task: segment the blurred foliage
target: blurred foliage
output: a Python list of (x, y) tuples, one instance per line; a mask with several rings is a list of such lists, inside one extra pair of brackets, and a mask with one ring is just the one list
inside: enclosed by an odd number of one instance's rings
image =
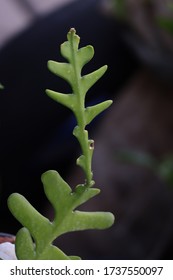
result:
[[(127, 16), (127, 1), (125, 0), (112, 0), (113, 6), (113, 8), (117, 17), (122, 20), (125, 20)], [(156, 23), (162, 28), (166, 30), (172, 34), (173, 34), (173, 19), (168, 17), (156, 17)], [(142, 3), (143, 7), (145, 8), (146, 5), (151, 4), (152, 4), (152, 0), (144, 0)], [(173, 11), (173, 3), (169, 2), (171, 3), (166, 3), (164, 4), (168, 7), (167, 8)]]
[[(173, 20), (172, 18), (160, 17), (157, 19), (157, 21), (160, 27), (164, 28), (166, 30), (173, 35)], [(167, 7), (173, 11), (173, 3), (170, 3), (166, 6), (169, 6)]]
[(144, 152), (128, 150), (124, 150), (122, 151), (116, 152), (116, 160), (117, 160), (122, 163), (127, 164), (131, 164), (147, 168), (152, 171), (155, 175), (161, 178), (165, 183), (171, 187), (173, 187), (173, 155), (169, 155), (164, 157), (160, 160), (149, 154)]
[(113, 0), (113, 7), (116, 14), (120, 19), (124, 19), (126, 15), (126, 9), (125, 0)]

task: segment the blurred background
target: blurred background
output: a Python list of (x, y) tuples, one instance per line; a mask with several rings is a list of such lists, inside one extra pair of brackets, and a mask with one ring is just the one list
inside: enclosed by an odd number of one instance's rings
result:
[(70, 233), (59, 238), (55, 243), (68, 254), (80, 255), (84, 259), (172, 259), (173, 243), (173, 112), (172, 108), (173, 94), (173, 1), (155, 0), (37, 0), (0, 0), (0, 82), (5, 86), (0, 94), (0, 231), (14, 234), (21, 227), (8, 211), (6, 201), (11, 192), (20, 192), (42, 213), (52, 219), (53, 212), (44, 195), (40, 177), (43, 172), (49, 169), (56, 169), (73, 186), (81, 182), (83, 176), (80, 169), (75, 166), (75, 159), (81, 154), (78, 144), (72, 133), (75, 121), (70, 111), (48, 98), (44, 92), (46, 88), (68, 93), (68, 85), (63, 81), (49, 72), (47, 68), (47, 60), (52, 59), (58, 61), (62, 61), (59, 51), (59, 45), (66, 40), (66, 34), (71, 27), (75, 27), (81, 39), (81, 46), (92, 44), (95, 49), (95, 57), (84, 69), (87, 74), (105, 64), (109, 67), (107, 73), (89, 92), (86, 102), (91, 105), (109, 98), (114, 100), (114, 104), (89, 127), (89, 134), (95, 141), (95, 151), (93, 161), (93, 169), (96, 186), (101, 188), (101, 194), (82, 207), (82, 209), (112, 211), (116, 219), (113, 227), (107, 230)]

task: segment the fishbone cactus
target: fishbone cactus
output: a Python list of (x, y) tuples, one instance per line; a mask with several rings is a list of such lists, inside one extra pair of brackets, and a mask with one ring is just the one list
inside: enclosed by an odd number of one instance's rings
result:
[(94, 184), (91, 166), (94, 147), (94, 141), (88, 139), (88, 132), (85, 128), (96, 116), (110, 106), (113, 101), (109, 100), (93, 106), (85, 108), (85, 96), (87, 92), (98, 79), (105, 73), (107, 66), (104, 66), (97, 70), (85, 76), (81, 76), (81, 71), (84, 65), (91, 60), (94, 54), (94, 50), (92, 46), (88, 46), (78, 49), (80, 38), (76, 35), (76, 31), (72, 27), (67, 35), (67, 41), (61, 45), (61, 54), (68, 62), (63, 63), (51, 61), (48, 62), (48, 67), (50, 71), (64, 79), (71, 85), (72, 92), (68, 94), (61, 93), (50, 90), (45, 91), (51, 98), (72, 110), (77, 120), (77, 125), (72, 132), (79, 142), (83, 154), (77, 159), (77, 163), (83, 170), (86, 177), (84, 184), (77, 185), (74, 190), (65, 182), (57, 171), (51, 170), (44, 173), (41, 178), (44, 187), (44, 191), (55, 211), (54, 221), (51, 221), (39, 213), (24, 197), (19, 194), (15, 193), (10, 196), (8, 200), (8, 206), (12, 213), (16, 218), (24, 227), (18, 231), (16, 238), (16, 254), (18, 259), (45, 260), (60, 260), (81, 259), (76, 256), (69, 256), (53, 245), (53, 241), (62, 234), (78, 230), (95, 229), (104, 229), (110, 227), (114, 221), (114, 217), (112, 213), (106, 212), (87, 212), (75, 210), (76, 208), (91, 198), (98, 194), (100, 190), (92, 187)]

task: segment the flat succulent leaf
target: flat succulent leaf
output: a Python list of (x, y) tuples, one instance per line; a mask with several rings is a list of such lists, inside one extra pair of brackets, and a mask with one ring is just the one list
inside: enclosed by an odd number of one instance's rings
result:
[[(53, 170), (50, 170), (42, 174), (41, 179), (44, 186), (44, 190), (47, 197), (51, 203), (54, 208), (58, 211), (63, 210), (64, 204), (64, 200), (68, 201), (67, 202), (67, 206), (69, 203), (69, 199), (71, 196), (72, 190), (68, 184), (64, 181), (58, 172)], [(59, 201), (59, 203), (56, 202)]]
[(78, 166), (80, 166), (85, 172), (86, 168), (86, 163), (85, 156), (83, 155), (81, 155), (77, 160), (76, 162)]
[(18, 232), (16, 236), (16, 242), (15, 240), (16, 247), (15, 245), (16, 251), (16, 255), (19, 259), (24, 260), (28, 259), (33, 260), (35, 259), (36, 255), (35, 248), (35, 244), (33, 242), (32, 238), (28, 229), (26, 228), (21, 228)]
[(32, 236), (36, 242), (39, 242), (39, 240), (45, 240), (45, 236), (50, 236), (52, 230), (50, 221), (38, 212), (22, 195), (15, 193), (14, 193), (9, 196), (8, 201), (8, 206), (10, 210), (18, 221), (25, 227), (29, 229), (32, 234)]
[(85, 64), (87, 63), (93, 58), (94, 54), (94, 48), (90, 45), (88, 45), (88, 46), (80, 48), (78, 51), (77, 55), (77, 59), (79, 67), (82, 69)]
[(72, 63), (74, 54), (76, 54), (77, 53), (80, 40), (80, 37), (76, 34), (75, 29), (71, 28), (67, 35), (67, 37), (68, 41), (67, 41), (62, 44), (61, 45), (61, 55), (65, 58), (71, 63)]
[[(100, 193), (100, 189), (96, 188), (86, 188), (86, 186), (84, 185), (79, 185), (77, 186), (76, 186), (75, 190), (72, 195), (73, 203), (73, 205), (74, 209), (79, 206), (83, 204), (85, 202), (92, 198)], [(94, 186), (94, 182), (93, 180), (93, 184)]]
[(75, 211), (70, 215), (68, 217), (68, 224), (71, 223), (71, 227), (69, 227), (68, 231), (89, 230), (87, 229), (104, 229), (108, 228), (112, 225), (114, 221), (114, 217), (112, 213), (106, 212), (89, 212), (79, 211)]
[(74, 78), (74, 71), (71, 64), (67, 63), (58, 62), (50, 60), (47, 64), (48, 68), (51, 72), (67, 81), (67, 82), (71, 84), (71, 82)]
[[(84, 155), (82, 155), (78, 157), (76, 161), (76, 164), (82, 168), (85, 174), (86, 172), (87, 174), (88, 165), (88, 161), (87, 163), (86, 159)], [(91, 161), (93, 153), (93, 149), (90, 149), (88, 154), (89, 156), (88, 160)]]
[(103, 76), (107, 69), (107, 65), (105, 65), (96, 70), (88, 74), (83, 76), (81, 80), (81, 91), (84, 96), (88, 90)]
[(54, 208), (58, 212), (63, 210), (65, 211), (64, 207), (65, 201), (69, 203), (65, 203), (69, 205), (70, 205), (71, 209), (74, 209), (88, 200), (96, 195), (100, 192), (100, 190), (95, 188), (89, 189), (84, 185), (77, 185), (73, 193), (70, 187), (60, 175), (57, 171), (53, 170), (50, 170), (46, 172), (42, 174), (41, 179), (44, 186), (44, 190), (46, 195), (48, 199), (51, 203)]
[[(78, 125), (74, 127), (76, 128), (73, 129), (73, 134), (78, 140), (79, 142), (80, 140), (80, 138), (84, 136), (81, 134), (81, 131)], [(85, 136), (86, 138), (86, 135)]]
[(53, 223), (54, 231), (56, 231), (56, 236), (61, 234), (65, 232), (71, 231), (70, 229), (72, 226), (70, 220), (67, 219), (67, 216), (71, 217), (75, 208), (79, 206), (99, 193), (101, 191), (98, 189), (89, 189), (85, 187), (87, 186), (81, 185), (76, 187), (74, 192), (72, 192), (72, 190), (69, 186), (62, 178), (57, 171), (51, 170), (46, 172), (42, 175), (42, 180), (44, 187), (45, 193), (47, 197), (51, 203), (54, 208), (55, 212), (55, 217)]
[(73, 94), (65, 94), (50, 90), (46, 90), (47, 95), (57, 102), (58, 102), (63, 105), (67, 107), (72, 110), (75, 106), (75, 98)]
[(105, 101), (96, 105), (89, 107), (86, 108), (85, 113), (86, 125), (87, 125), (98, 115), (105, 110), (112, 104), (112, 100), (109, 100)]

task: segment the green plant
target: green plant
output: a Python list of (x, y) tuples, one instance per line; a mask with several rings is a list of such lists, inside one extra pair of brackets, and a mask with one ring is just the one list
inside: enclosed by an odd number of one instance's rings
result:
[(106, 65), (89, 74), (81, 76), (81, 71), (84, 65), (91, 60), (94, 54), (94, 50), (92, 46), (88, 46), (78, 49), (80, 38), (76, 35), (76, 31), (72, 27), (67, 35), (67, 41), (61, 45), (61, 55), (69, 62), (62, 62), (48, 61), (48, 67), (50, 71), (67, 81), (71, 86), (72, 92), (68, 94), (61, 93), (50, 90), (46, 90), (47, 94), (56, 101), (69, 108), (75, 115), (77, 121), (77, 125), (72, 132), (81, 146), (82, 154), (77, 160), (77, 164), (83, 169), (86, 179), (85, 183), (78, 185), (73, 189), (65, 182), (57, 171), (51, 170), (44, 173), (41, 177), (45, 194), (55, 210), (55, 214), (53, 222), (49, 220), (38, 212), (22, 195), (15, 193), (11, 195), (8, 200), (8, 206), (12, 213), (16, 218), (24, 227), (17, 232), (16, 239), (16, 254), (18, 259), (79, 259), (79, 257), (73, 256), (68, 256), (58, 248), (52, 244), (55, 239), (66, 232), (89, 229), (104, 229), (110, 227), (114, 221), (114, 217), (112, 213), (106, 212), (84, 212), (75, 209), (99, 193), (100, 189), (92, 188), (94, 184), (92, 169), (92, 158), (94, 147), (94, 141), (89, 139), (86, 127), (96, 116), (110, 106), (112, 101), (108, 100), (99, 104), (85, 108), (85, 97), (87, 92), (106, 71), (107, 67)]

